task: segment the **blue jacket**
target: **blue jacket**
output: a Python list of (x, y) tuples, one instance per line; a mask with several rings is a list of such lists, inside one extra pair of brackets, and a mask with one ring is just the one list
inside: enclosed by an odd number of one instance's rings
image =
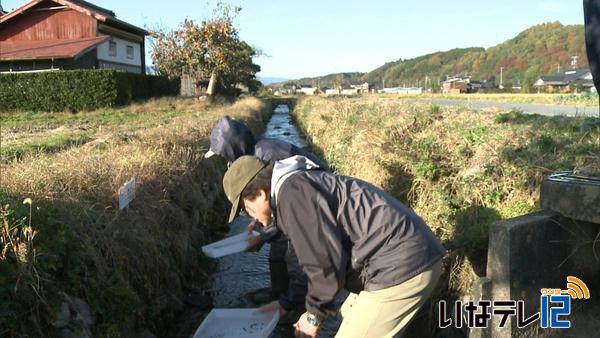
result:
[(223, 157), (229, 162), (233, 162), (238, 158), (245, 155), (253, 155), (266, 162), (271, 163), (297, 155), (306, 157), (315, 163), (324, 170), (331, 171), (325, 162), (312, 153), (304, 150), (290, 143), (276, 139), (264, 138), (256, 139), (248, 127), (241, 122), (232, 119), (228, 116), (225, 116), (220, 119), (212, 130), (210, 138), (210, 150)]

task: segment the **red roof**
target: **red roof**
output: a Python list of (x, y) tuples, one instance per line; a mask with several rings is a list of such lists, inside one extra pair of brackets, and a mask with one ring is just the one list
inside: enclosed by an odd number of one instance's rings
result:
[(48, 40), (26, 41), (4, 42), (0, 41), (0, 60), (13, 60), (36, 59), (55, 59), (74, 58), (83, 54), (111, 37), (107, 36), (98, 36), (98, 37), (64, 40)]
[[(116, 15), (111, 11), (82, 0), (50, 0), (56, 3), (67, 7), (92, 17), (99, 21), (106, 22), (136, 33), (137, 34), (142, 34), (147, 35), (148, 33), (146, 30), (120, 20), (116, 18)], [(33, 0), (28, 3), (3, 16), (0, 17), (0, 24), (4, 23), (26, 12), (37, 5), (47, 0)]]

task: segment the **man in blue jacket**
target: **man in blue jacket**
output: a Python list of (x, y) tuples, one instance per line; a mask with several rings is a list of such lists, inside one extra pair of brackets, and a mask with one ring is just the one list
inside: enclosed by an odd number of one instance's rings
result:
[(301, 155), (306, 157), (317, 164), (323, 169), (328, 171), (330, 170), (326, 163), (312, 153), (304, 150), (290, 143), (280, 140), (269, 138), (262, 138), (256, 139), (248, 127), (241, 122), (237, 121), (226, 115), (218, 121), (211, 131), (209, 151), (205, 155), (205, 159), (217, 154), (221, 156), (231, 163), (241, 156), (248, 155), (253, 155), (266, 162), (270, 163), (296, 155)]

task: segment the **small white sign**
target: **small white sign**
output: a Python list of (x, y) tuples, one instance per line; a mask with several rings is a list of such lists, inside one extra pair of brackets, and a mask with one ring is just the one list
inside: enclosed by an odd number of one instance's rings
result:
[(132, 178), (132, 179), (123, 184), (123, 186), (119, 188), (119, 209), (122, 210), (128, 206), (131, 201), (135, 198), (135, 178)]

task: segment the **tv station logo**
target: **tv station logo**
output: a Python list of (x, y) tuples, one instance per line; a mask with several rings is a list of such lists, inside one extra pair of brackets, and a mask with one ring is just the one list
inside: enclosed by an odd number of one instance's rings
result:
[(541, 289), (540, 304), (540, 311), (541, 315), (540, 324), (542, 328), (571, 328), (571, 322), (567, 319), (561, 319), (560, 316), (567, 316), (571, 314), (571, 299), (590, 299), (590, 294), (589, 289), (585, 283), (580, 279), (572, 276), (567, 276), (567, 289)]
[(541, 328), (571, 328), (571, 322), (567, 319), (571, 312), (571, 300), (586, 300), (591, 297), (589, 289), (581, 279), (568, 275), (566, 289), (550, 288), (541, 288), (540, 293), (540, 311), (530, 316), (525, 316), (525, 302), (521, 300), (493, 300), (469, 301), (464, 304), (458, 299), (454, 305), (454, 318), (448, 318), (447, 313), (447, 305), (445, 300), (439, 301), (439, 328), (446, 328), (452, 325), (457, 328), (465, 326), (471, 328), (487, 328), (492, 316), (500, 317), (498, 328), (504, 328), (510, 317), (516, 317), (517, 328), (524, 328), (539, 320)]

